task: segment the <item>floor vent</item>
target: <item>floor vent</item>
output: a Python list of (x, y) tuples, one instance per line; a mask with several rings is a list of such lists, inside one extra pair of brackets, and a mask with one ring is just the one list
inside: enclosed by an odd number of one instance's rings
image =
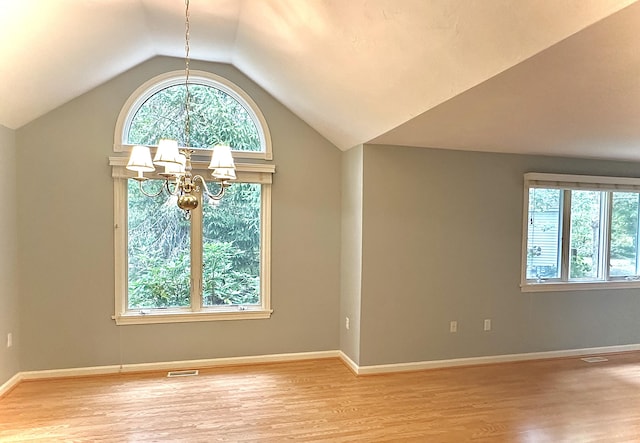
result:
[(589, 363), (605, 362), (609, 360), (608, 359), (603, 357), (587, 357), (585, 358), (581, 358), (581, 360), (586, 362)]
[(167, 373), (167, 377), (180, 377), (193, 376), (197, 376), (198, 374), (198, 370), (181, 370), (179, 371), (170, 371)]

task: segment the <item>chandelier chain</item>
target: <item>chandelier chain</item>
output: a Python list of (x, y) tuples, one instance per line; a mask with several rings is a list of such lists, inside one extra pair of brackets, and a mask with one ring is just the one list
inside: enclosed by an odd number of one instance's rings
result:
[(190, 100), (191, 100), (189, 88), (190, 62), (190, 29), (189, 0), (185, 0), (185, 89), (186, 93), (185, 104), (185, 147), (188, 148), (190, 141)]
[[(214, 194), (209, 191), (205, 178), (201, 175), (192, 173), (191, 155), (194, 151), (190, 149), (190, 139), (191, 123), (190, 119), (191, 95), (189, 90), (190, 74), (190, 25), (189, 0), (185, 0), (185, 93), (184, 114), (185, 118), (184, 137), (185, 147), (179, 148), (177, 140), (167, 139), (161, 139), (156, 150), (156, 157), (152, 161), (149, 146), (134, 146), (126, 168), (139, 173), (134, 179), (138, 181), (141, 192), (148, 197), (155, 197), (164, 192), (177, 197), (177, 206), (183, 210), (186, 219), (190, 219), (191, 211), (199, 206), (199, 194), (205, 196), (214, 201), (220, 200), (230, 185), (229, 181), (236, 178), (236, 169), (230, 147), (226, 145), (218, 145), (213, 147), (212, 158), (209, 167), (212, 171), (211, 175), (219, 184), (218, 192)], [(142, 173), (154, 171), (156, 166), (164, 166), (165, 170), (159, 173), (165, 180), (164, 186), (155, 194), (150, 194), (143, 189), (142, 183), (148, 179)]]

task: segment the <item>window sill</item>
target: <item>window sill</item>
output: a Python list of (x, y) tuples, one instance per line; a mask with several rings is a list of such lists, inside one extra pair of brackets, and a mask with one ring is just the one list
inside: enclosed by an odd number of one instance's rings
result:
[(593, 290), (625, 289), (640, 288), (640, 281), (636, 280), (632, 281), (602, 281), (580, 282), (560, 282), (538, 283), (527, 283), (521, 284), (521, 292), (551, 292), (570, 291)]
[(179, 323), (190, 322), (213, 321), (239, 320), (256, 319), (269, 319), (273, 310), (251, 310), (247, 309), (234, 311), (206, 310), (198, 312), (186, 311), (178, 311), (164, 312), (153, 311), (143, 314), (139, 311), (132, 311), (117, 315), (112, 317), (118, 325), (156, 324), (165, 323)]

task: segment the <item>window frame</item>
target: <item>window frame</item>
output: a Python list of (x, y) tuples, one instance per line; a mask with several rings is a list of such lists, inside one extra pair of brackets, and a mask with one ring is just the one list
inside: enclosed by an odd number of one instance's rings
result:
[[(223, 306), (201, 307), (202, 276), (198, 281), (191, 280), (191, 295), (196, 297), (191, 300), (191, 307), (152, 309), (128, 309), (127, 297), (128, 289), (128, 197), (127, 182), (134, 175), (126, 169), (127, 157), (110, 157), (114, 190), (114, 239), (115, 269), (115, 313), (113, 317), (117, 325), (168, 323), (222, 320), (259, 319), (269, 318), (273, 312), (271, 305), (271, 196), (272, 175), (275, 171), (275, 164), (253, 164), (237, 163), (237, 179), (234, 183), (261, 183), (261, 236), (260, 259), (260, 305), (252, 306)], [(197, 161), (192, 163), (194, 174), (206, 175), (208, 162)], [(201, 229), (201, 218), (194, 213), (192, 230)], [(150, 179), (163, 179), (159, 174), (147, 174)], [(195, 254), (201, 254), (202, 245), (191, 245), (196, 248)]]
[[(609, 267), (611, 240), (612, 192), (629, 192), (640, 193), (640, 179), (635, 178), (537, 173), (526, 173), (524, 177), (524, 190), (522, 226), (521, 277), (520, 287), (522, 292), (539, 292), (602, 289), (640, 288), (640, 281), (637, 277), (630, 279), (625, 276), (611, 276)], [(529, 206), (529, 197), (531, 188), (556, 189), (562, 189), (560, 227), (561, 236), (560, 243), (561, 267), (560, 278), (540, 280), (527, 278)], [(604, 224), (600, 229), (599, 251), (602, 256), (601, 261), (603, 268), (603, 274), (602, 279), (590, 280), (569, 280), (571, 211), (571, 191), (586, 190), (605, 192), (605, 199), (601, 217)]]
[[(115, 309), (112, 319), (119, 325), (169, 323), (222, 320), (259, 319), (269, 318), (273, 311), (271, 307), (271, 199), (272, 177), (275, 172), (275, 164), (265, 162), (273, 159), (271, 136), (266, 120), (259, 107), (247, 93), (228, 79), (206, 71), (190, 70), (190, 84), (198, 84), (218, 89), (232, 97), (248, 112), (259, 134), (262, 151), (231, 151), (236, 163), (236, 179), (230, 183), (257, 183), (261, 185), (261, 201), (260, 288), (260, 305), (202, 307), (202, 273), (196, 282), (191, 274), (191, 297), (197, 291), (196, 298), (191, 300), (191, 307), (159, 309), (128, 309), (128, 194), (127, 181), (136, 174), (126, 169), (128, 154), (133, 146), (126, 143), (130, 126), (138, 110), (151, 96), (168, 87), (185, 83), (185, 71), (172, 71), (153, 77), (140, 86), (128, 98), (119, 113), (115, 128), (113, 150), (117, 156), (108, 157), (113, 179), (114, 201), (114, 229)], [(210, 172), (208, 168), (211, 149), (198, 149), (192, 156), (193, 173), (208, 177)], [(192, 240), (194, 230), (201, 229), (202, 217), (194, 213), (192, 219)], [(202, 258), (202, 244), (196, 245), (191, 241), (192, 256), (197, 253)], [(163, 179), (158, 173), (146, 173), (147, 178)], [(152, 153), (157, 147), (150, 146)]]
[[(233, 150), (233, 157), (239, 159), (250, 159), (273, 160), (270, 132), (265, 118), (258, 106), (248, 94), (232, 82), (225, 78), (209, 72), (197, 70), (190, 70), (189, 84), (197, 84), (212, 87), (220, 90), (232, 97), (242, 105), (253, 120), (260, 137), (261, 151), (249, 151)], [(185, 71), (172, 71), (153, 77), (136, 89), (129, 97), (121, 110), (116, 122), (113, 148), (114, 152), (130, 152), (133, 145), (125, 142), (133, 119), (139, 109), (151, 96), (168, 87), (184, 84), (185, 80)], [(195, 160), (203, 160), (210, 155), (211, 149), (198, 149), (191, 158)]]

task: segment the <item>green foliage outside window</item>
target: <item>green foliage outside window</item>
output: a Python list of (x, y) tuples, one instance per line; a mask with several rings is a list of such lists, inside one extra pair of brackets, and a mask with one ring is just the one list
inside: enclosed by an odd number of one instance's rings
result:
[(206, 205), (203, 209), (203, 302), (204, 306), (234, 304), (239, 305), (258, 304), (260, 291), (260, 228), (261, 188), (259, 184), (239, 183), (229, 188), (223, 199), (216, 205)]
[(568, 275), (571, 279), (598, 277), (598, 268), (600, 249), (600, 233), (603, 198), (602, 191), (592, 191), (572, 190), (571, 195), (571, 208), (570, 241), (571, 262)]
[[(600, 251), (603, 195), (602, 191), (571, 191), (570, 279), (596, 278), (596, 268)], [(610, 276), (632, 276), (637, 274), (637, 263), (639, 228), (639, 194), (635, 192), (612, 192), (610, 238)], [(560, 193), (555, 189), (538, 189), (530, 193), (529, 216), (547, 211), (556, 211), (560, 206)], [(527, 261), (532, 262), (539, 256), (548, 252), (538, 244), (532, 244), (530, 237), (527, 252)], [(554, 277), (556, 269), (554, 267), (548, 276)], [(540, 232), (544, 231), (543, 227), (537, 227)], [(540, 277), (548, 277), (541, 273)]]
[(638, 235), (639, 234), (638, 215), (640, 209), (639, 202), (639, 194), (630, 192), (614, 192), (613, 195), (611, 225), (611, 250), (610, 255), (612, 264), (611, 271), (611, 275), (634, 275), (637, 265)]
[[(189, 84), (190, 102), (190, 134), (189, 147), (205, 149), (218, 144), (227, 144), (235, 150), (244, 151), (260, 151), (261, 147), (259, 133), (249, 113), (238, 101), (223, 91), (206, 85)], [(186, 92), (184, 84), (167, 87), (152, 96), (137, 110), (130, 127), (127, 142), (131, 144), (156, 145), (161, 138), (170, 138), (178, 141), (179, 145), (185, 146), (185, 125), (186, 111), (185, 106)]]
[[(129, 180), (128, 187), (128, 309), (190, 307), (191, 274), (191, 226), (177, 207), (174, 199), (168, 199), (164, 193), (155, 199), (140, 194), (137, 181)], [(204, 306), (260, 304), (260, 238), (261, 188), (259, 184), (233, 183), (219, 204), (211, 205), (204, 198), (202, 244), (203, 255), (202, 284), (203, 288), (202, 301)], [(258, 131), (249, 113), (237, 100), (223, 91), (207, 85), (190, 84), (190, 128), (189, 147), (206, 149), (217, 144), (228, 144), (233, 150), (258, 151), (262, 150)], [(185, 104), (186, 90), (183, 83), (162, 89), (141, 105), (132, 119), (127, 138), (129, 144), (156, 145), (161, 137), (178, 140), (179, 145), (185, 146)], [(159, 180), (151, 180), (143, 184), (151, 192), (162, 184)], [(211, 192), (216, 192), (216, 184), (210, 184)]]
[[(168, 200), (165, 195), (151, 199), (140, 192), (136, 181), (128, 180), (128, 240), (129, 308), (157, 308), (188, 306), (190, 285), (190, 242), (189, 223), (185, 221), (172, 198)], [(153, 180), (143, 184), (147, 189), (159, 188), (161, 181)]]
[[(172, 199), (167, 200), (165, 196), (150, 198), (141, 194), (135, 181), (129, 180), (128, 282), (129, 309), (183, 307), (190, 306), (190, 282), (191, 276), (190, 253), (190, 224), (184, 218)], [(260, 298), (260, 184), (236, 183), (229, 188), (219, 205), (205, 203), (203, 225), (203, 306), (259, 304)], [(144, 184), (157, 187), (160, 182)]]

